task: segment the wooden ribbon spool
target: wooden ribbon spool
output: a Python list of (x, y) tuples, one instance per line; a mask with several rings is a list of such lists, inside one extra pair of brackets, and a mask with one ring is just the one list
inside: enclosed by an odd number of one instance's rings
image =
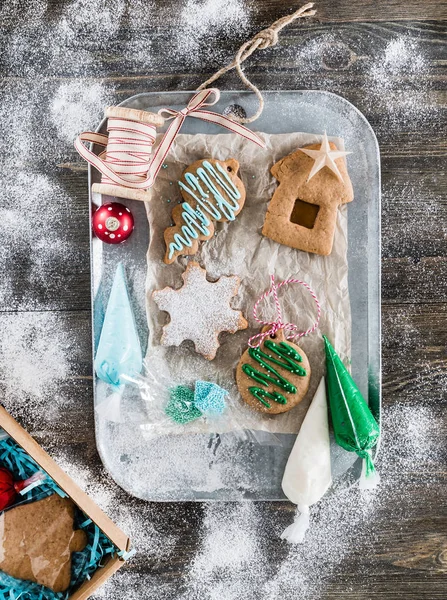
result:
[[(145, 152), (148, 156), (151, 151), (151, 145), (155, 142), (156, 128), (164, 125), (165, 120), (161, 115), (147, 111), (116, 106), (106, 108), (105, 117), (108, 119), (117, 119), (152, 126), (154, 138), (152, 144), (144, 142)], [(107, 180), (103, 174), (101, 183), (95, 183), (91, 186), (93, 192), (109, 196), (144, 201), (149, 201), (151, 196), (151, 189), (137, 189), (116, 184)], [(103, 160), (110, 159), (110, 148), (108, 143), (106, 149), (98, 156)], [(126, 127), (120, 133), (121, 138), (132, 133), (126, 134)], [(121, 174), (123, 178), (130, 177), (121, 170)], [(132, 138), (137, 136), (137, 142), (140, 137), (138, 134), (133, 133)], [(129, 154), (129, 158), (132, 158), (132, 152), (128, 150)], [(134, 175), (131, 179), (137, 179)], [(126, 148), (122, 150), (126, 153)], [(140, 176), (145, 174), (141, 172)], [(132, 139), (132, 143), (136, 141)], [(129, 129), (132, 129), (130, 124)]]

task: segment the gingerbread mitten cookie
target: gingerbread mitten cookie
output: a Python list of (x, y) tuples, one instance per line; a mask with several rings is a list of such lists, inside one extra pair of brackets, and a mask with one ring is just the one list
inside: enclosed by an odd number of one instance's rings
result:
[(276, 414), (287, 412), (298, 404), (304, 397), (309, 387), (311, 371), (308, 359), (304, 352), (295, 344), (285, 339), (282, 330), (277, 330), (274, 339), (267, 337), (258, 348), (248, 348), (242, 356), (237, 367), (236, 376), (237, 385), (243, 400), (253, 408), (263, 413)]
[(245, 200), (245, 188), (241, 180), (238, 176), (239, 164), (236, 160), (232, 159), (221, 161), (209, 158), (197, 161), (192, 164), (185, 170), (179, 183), (183, 199), (182, 203), (173, 209), (172, 214), (174, 225), (165, 230), (164, 237), (167, 249), (164, 260), (167, 264), (171, 263), (180, 255), (192, 255), (197, 252), (200, 240), (210, 239), (214, 233), (213, 221), (221, 222), (234, 220), (243, 207)]

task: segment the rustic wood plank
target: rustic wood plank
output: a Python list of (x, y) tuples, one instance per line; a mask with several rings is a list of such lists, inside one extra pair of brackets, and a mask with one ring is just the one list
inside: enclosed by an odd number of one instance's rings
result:
[[(338, 0), (336, 4), (330, 0), (319, 0), (316, 4), (318, 12), (314, 20), (325, 22), (354, 22), (364, 20), (379, 21), (390, 20), (419, 20), (424, 21), (432, 19), (440, 21), (447, 19), (447, 11), (443, 0), (425, 0), (424, 4), (417, 0), (409, 0), (404, 3), (400, 0), (382, 0), (372, 3), (368, 0)], [(256, 5), (256, 20), (264, 27), (268, 26), (272, 21), (292, 12), (305, 2), (296, 2), (286, 8), (282, 0), (259, 0)], [(168, 28), (175, 18), (169, 2), (161, 2), (153, 6), (149, 16), (154, 28)], [(71, 0), (49, 0), (47, 14), (49, 20), (59, 19), (63, 12), (64, 8)], [(6, 12), (5, 27), (13, 26), (16, 21), (16, 16)], [(21, 3), (22, 10), (26, 11), (29, 7), (33, 8), (33, 0), (27, 0)], [(121, 17), (124, 24), (128, 16), (128, 12)], [(138, 28), (138, 20), (132, 25)]]

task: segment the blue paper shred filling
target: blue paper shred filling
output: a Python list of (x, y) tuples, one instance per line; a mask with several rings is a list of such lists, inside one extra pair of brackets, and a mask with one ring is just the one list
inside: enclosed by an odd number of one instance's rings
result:
[[(75, 528), (84, 530), (87, 536), (87, 544), (82, 552), (76, 552), (72, 554), (72, 573), (70, 585), (66, 592), (56, 593), (44, 586), (28, 581), (16, 579), (0, 571), (0, 600), (67, 600), (70, 595), (99, 568), (103, 565), (103, 559), (109, 555), (118, 555), (118, 549), (83, 512), (77, 509), (75, 516)], [(35, 461), (18, 445), (10, 438), (0, 440), (0, 465), (9, 469), (13, 474), (15, 480), (23, 480), (28, 478), (41, 469)], [(54, 493), (58, 493), (63, 497), (67, 496), (48, 475), (46, 481), (34, 488), (20, 499), (21, 504), (42, 499)]]

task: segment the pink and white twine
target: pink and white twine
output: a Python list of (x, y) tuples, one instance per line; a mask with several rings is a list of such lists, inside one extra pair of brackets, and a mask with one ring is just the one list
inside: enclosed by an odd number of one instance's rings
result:
[[(269, 329), (253, 336), (249, 339), (248, 344), (251, 348), (258, 348), (267, 337), (274, 337), (279, 330), (283, 330), (286, 339), (298, 339), (307, 335), (315, 331), (319, 324), (321, 313), (321, 305), (316, 295), (310, 286), (305, 282), (299, 279), (291, 278), (285, 280), (277, 284), (275, 282), (275, 277), (272, 273), (271, 278), (271, 286), (256, 302), (253, 309), (253, 318), (259, 323), (265, 326), (270, 326)], [(298, 326), (293, 323), (283, 321), (281, 305), (278, 298), (278, 290), (282, 287), (289, 284), (300, 284), (306, 288), (315, 302), (317, 309), (317, 316), (314, 324), (305, 331), (298, 331)], [(275, 303), (277, 316), (276, 321), (272, 322), (263, 320), (259, 318), (257, 313), (259, 304), (270, 296), (272, 295)]]

